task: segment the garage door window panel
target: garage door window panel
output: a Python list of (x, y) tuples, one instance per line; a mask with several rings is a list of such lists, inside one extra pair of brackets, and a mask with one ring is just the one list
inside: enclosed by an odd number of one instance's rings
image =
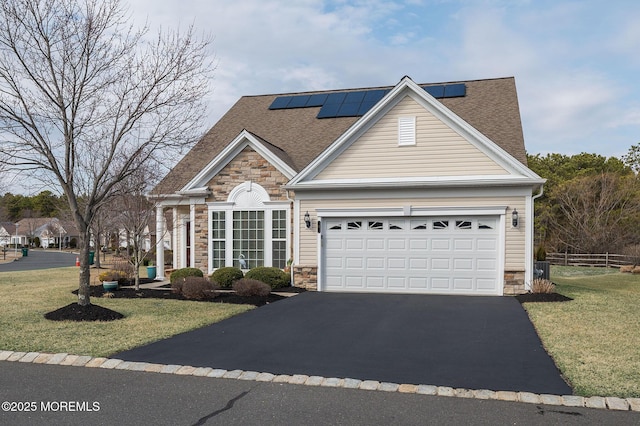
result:
[(448, 229), (449, 225), (449, 221), (445, 220), (437, 220), (433, 222), (433, 229), (436, 230), (441, 230)]
[(468, 230), (472, 229), (472, 225), (471, 221), (463, 220), (457, 220), (456, 223), (456, 229), (464, 230)]

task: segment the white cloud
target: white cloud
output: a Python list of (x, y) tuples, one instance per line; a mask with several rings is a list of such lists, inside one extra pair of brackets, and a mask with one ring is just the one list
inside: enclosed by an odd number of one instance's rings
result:
[[(395, 1), (381, 0), (304, 0), (292, 2), (281, 0), (247, 0), (232, 2), (212, 2), (208, 0), (132, 0), (131, 9), (139, 21), (148, 14), (151, 25), (184, 26), (193, 21), (199, 30), (211, 33), (215, 37), (213, 47), (219, 62), (213, 83), (211, 125), (242, 95), (395, 84), (403, 75), (409, 75), (417, 81), (430, 82), (510, 76), (516, 77), (528, 151), (575, 151), (586, 146), (599, 147), (591, 140), (608, 128), (612, 131), (611, 137), (623, 145), (629, 137), (620, 132), (638, 130), (638, 110), (635, 77), (640, 58), (637, 54), (640, 49), (640, 6), (602, 6), (591, 2), (519, 1), (488, 0), (483, 2), (424, 0)], [(610, 67), (608, 61), (619, 62), (623, 71)]]

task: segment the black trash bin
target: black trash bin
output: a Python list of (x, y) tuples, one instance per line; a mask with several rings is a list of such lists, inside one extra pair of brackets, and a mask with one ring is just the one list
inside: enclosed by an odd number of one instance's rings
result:
[(23, 257), (27, 257), (28, 255), (28, 248), (24, 247), (22, 249), (22, 255)]
[(534, 278), (540, 278), (548, 280), (550, 280), (550, 262), (548, 261), (535, 261), (534, 264)]
[(94, 264), (95, 252), (93, 251), (89, 251), (89, 264), (92, 265)]

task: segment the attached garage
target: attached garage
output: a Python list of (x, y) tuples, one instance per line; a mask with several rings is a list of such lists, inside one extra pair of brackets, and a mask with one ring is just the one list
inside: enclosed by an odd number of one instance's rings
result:
[(327, 218), (321, 222), (322, 258), (322, 291), (347, 292), (429, 293), (434, 294), (502, 295), (503, 285), (502, 260), (504, 256), (501, 216), (456, 216), (411, 217), (407, 218), (361, 217)]

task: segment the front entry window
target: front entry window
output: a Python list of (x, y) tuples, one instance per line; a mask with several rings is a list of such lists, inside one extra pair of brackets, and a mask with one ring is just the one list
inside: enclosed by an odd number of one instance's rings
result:
[(251, 182), (246, 182), (239, 185), (231, 192), (226, 203), (209, 203), (210, 269), (212, 270), (226, 266), (232, 266), (242, 269), (250, 269), (260, 266), (272, 266), (285, 269), (290, 249), (288, 242), (290, 231), (290, 219), (288, 213), (291, 205), (287, 202), (272, 202), (267, 192), (258, 184)]
[(264, 266), (264, 246), (265, 242), (264, 229), (264, 211), (233, 211), (233, 266), (243, 269), (250, 269), (259, 266)]

